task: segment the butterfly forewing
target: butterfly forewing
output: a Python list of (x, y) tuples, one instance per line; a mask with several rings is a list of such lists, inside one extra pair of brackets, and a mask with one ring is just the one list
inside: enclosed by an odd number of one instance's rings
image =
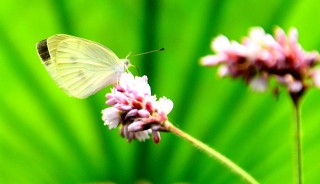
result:
[[(123, 64), (115, 54), (109, 49), (97, 43), (87, 40), (67, 35), (56, 35), (47, 39), (47, 44), (50, 55), (50, 60), (44, 62), (47, 69), (52, 76), (57, 82), (59, 86), (63, 89), (70, 95), (80, 98), (84, 98), (93, 94), (102, 88), (110, 84), (115, 83), (122, 73), (124, 72), (125, 68)], [(38, 47), (38, 51), (41, 58), (41, 54)]]

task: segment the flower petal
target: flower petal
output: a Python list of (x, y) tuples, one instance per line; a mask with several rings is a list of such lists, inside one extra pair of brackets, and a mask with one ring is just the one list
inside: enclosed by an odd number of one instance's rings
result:
[(267, 88), (267, 79), (261, 76), (259, 77), (253, 78), (250, 82), (250, 84), (249, 84), (252, 90), (259, 92), (265, 92)]
[(200, 59), (200, 63), (203, 65), (210, 66), (214, 66), (227, 60), (228, 59), (224, 54), (220, 54), (218, 55), (211, 55), (205, 56)]
[(228, 66), (224, 65), (221, 65), (218, 69), (218, 74), (220, 77), (224, 77), (230, 74)]
[(320, 68), (316, 68), (318, 69), (313, 70), (312, 74), (313, 80), (314, 85), (319, 88), (320, 88)]
[(135, 138), (140, 141), (145, 141), (145, 140), (150, 138), (149, 134), (152, 132), (151, 129), (146, 130), (137, 132), (135, 132), (133, 133)]
[(150, 114), (148, 110), (142, 109), (138, 111), (138, 115), (143, 118), (146, 118), (150, 116)]
[(166, 114), (170, 113), (173, 108), (173, 102), (169, 99), (165, 98), (167, 97), (163, 97), (159, 99), (158, 104), (158, 111), (163, 112)]
[(212, 50), (216, 51), (217, 52), (223, 52), (229, 49), (231, 45), (229, 40), (226, 36), (222, 35), (221, 35), (217, 37), (212, 41), (211, 46)]
[(104, 125), (108, 125), (110, 130), (111, 129), (112, 129), (118, 126), (120, 121), (121, 115), (120, 117), (120, 112), (117, 108), (111, 107), (109, 108), (107, 108), (102, 111), (103, 116), (102, 117), (103, 121), (105, 122)]
[(126, 115), (125, 118), (126, 119), (130, 117), (136, 116), (138, 112), (138, 109), (134, 109), (130, 110)]
[(296, 92), (294, 93), (301, 91), (303, 88), (303, 84), (299, 81), (293, 81), (291, 84), (290, 82), (288, 87), (290, 92)]
[(145, 126), (145, 123), (142, 121), (136, 120), (138, 121), (135, 121), (129, 125), (128, 126), (128, 131), (132, 132), (143, 131)]
[(159, 131), (152, 131), (152, 139), (154, 143), (158, 144), (159, 143), (161, 139)]

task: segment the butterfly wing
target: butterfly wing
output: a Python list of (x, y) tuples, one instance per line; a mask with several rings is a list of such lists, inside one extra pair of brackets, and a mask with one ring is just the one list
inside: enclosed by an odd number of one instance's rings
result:
[[(85, 98), (93, 94), (106, 86), (116, 82), (125, 69), (124, 65), (114, 53), (109, 49), (97, 43), (87, 40), (67, 35), (56, 35), (45, 40), (46, 43), (39, 42), (38, 47), (38, 52), (46, 68), (60, 87), (70, 95), (80, 98)], [(44, 45), (48, 46), (46, 49)]]
[[(58, 84), (60, 87), (62, 84), (62, 80), (61, 80), (58, 72), (56, 66), (55, 59), (57, 48), (59, 43), (65, 39), (70, 38), (70, 36), (61, 34), (60, 35), (56, 35), (51, 37), (48, 39), (43, 40), (38, 43), (37, 44), (37, 48), (38, 54), (40, 57), (45, 67), (52, 77)], [(48, 45), (48, 41), (50, 38), (50, 49), (49, 51)]]

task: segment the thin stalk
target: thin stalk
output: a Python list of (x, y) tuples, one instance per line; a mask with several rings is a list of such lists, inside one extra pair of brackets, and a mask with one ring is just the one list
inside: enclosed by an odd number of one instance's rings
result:
[(179, 129), (169, 122), (167, 121), (165, 126), (167, 127), (169, 131), (186, 140), (192, 144), (194, 146), (200, 150), (206, 153), (211, 157), (212, 157), (228, 168), (233, 172), (238, 175), (248, 183), (253, 184), (258, 184), (258, 182), (249, 174), (229, 159), (217, 151), (200, 141)]
[(294, 103), (295, 115), (295, 137), (294, 135), (295, 143), (296, 155), (297, 177), (297, 182), (298, 184), (302, 184), (303, 182), (302, 165), (302, 144), (301, 133), (301, 129), (300, 112), (299, 103)]

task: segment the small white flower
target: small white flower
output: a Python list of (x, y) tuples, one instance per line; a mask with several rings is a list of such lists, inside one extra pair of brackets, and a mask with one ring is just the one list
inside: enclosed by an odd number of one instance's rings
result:
[(250, 29), (249, 34), (249, 38), (253, 41), (259, 43), (259, 42), (263, 42), (266, 36), (266, 34), (264, 30), (260, 27), (254, 27)]
[(119, 123), (121, 118), (120, 116), (120, 112), (117, 108), (111, 107), (107, 108), (102, 111), (103, 116), (102, 117), (103, 121), (105, 122), (104, 125), (108, 125), (110, 130), (111, 129), (112, 129), (118, 126)]
[(225, 77), (230, 74), (228, 66), (224, 65), (220, 65), (222, 66), (219, 66), (218, 71), (218, 76), (223, 77)]
[(150, 129), (146, 130), (137, 132), (133, 132), (136, 139), (140, 141), (145, 141), (145, 140), (150, 138), (149, 134), (153, 133), (152, 132), (152, 130)]
[(135, 77), (135, 81), (133, 86), (134, 88), (134, 92), (133, 94), (137, 97), (143, 97), (147, 95), (151, 95), (151, 89), (147, 81), (148, 81), (147, 77), (145, 76), (141, 77)]
[[(231, 47), (227, 50), (224, 52), (227, 53), (230, 55), (237, 55), (245, 57), (246, 56), (248, 52), (247, 50), (247, 46), (241, 44), (235, 41), (231, 41)], [(232, 58), (230, 61), (234, 61)]]
[(313, 70), (312, 74), (314, 85), (319, 88), (320, 86), (320, 68), (316, 68), (318, 69)]
[(283, 47), (285, 47), (287, 43), (285, 42), (287, 42), (287, 38), (284, 30), (279, 27), (278, 26), (275, 30), (275, 39), (277, 40), (277, 44), (278, 43)]
[(131, 89), (133, 84), (134, 84), (134, 76), (130, 73), (123, 73), (120, 78), (119, 81), (119, 85), (125, 90)]
[(250, 84), (249, 84), (252, 90), (259, 92), (265, 92), (267, 88), (267, 79), (265, 77), (261, 76), (259, 77), (253, 78), (250, 82)]
[(295, 93), (296, 93), (302, 90), (303, 86), (303, 84), (299, 81), (294, 81), (289, 84), (288, 85), (289, 91)]
[(165, 114), (169, 114), (173, 108), (173, 102), (169, 99), (165, 98), (167, 97), (163, 97), (159, 99), (158, 104), (158, 111), (160, 112), (164, 112)]
[(230, 42), (226, 36), (222, 35), (219, 36), (213, 40), (212, 45), (211, 43), (211, 48), (217, 52), (223, 52), (227, 50), (227, 48), (228, 50), (230, 46)]
[(297, 41), (298, 37), (298, 30), (295, 28), (291, 28), (289, 31), (288, 40), (290, 45), (293, 46), (297, 46), (298, 44), (298, 39)]
[(226, 60), (227, 59), (228, 59), (226, 55), (222, 54), (220, 55), (211, 55), (205, 56), (201, 58), (200, 63), (203, 65), (207, 65), (212, 66), (217, 65), (222, 62)]

